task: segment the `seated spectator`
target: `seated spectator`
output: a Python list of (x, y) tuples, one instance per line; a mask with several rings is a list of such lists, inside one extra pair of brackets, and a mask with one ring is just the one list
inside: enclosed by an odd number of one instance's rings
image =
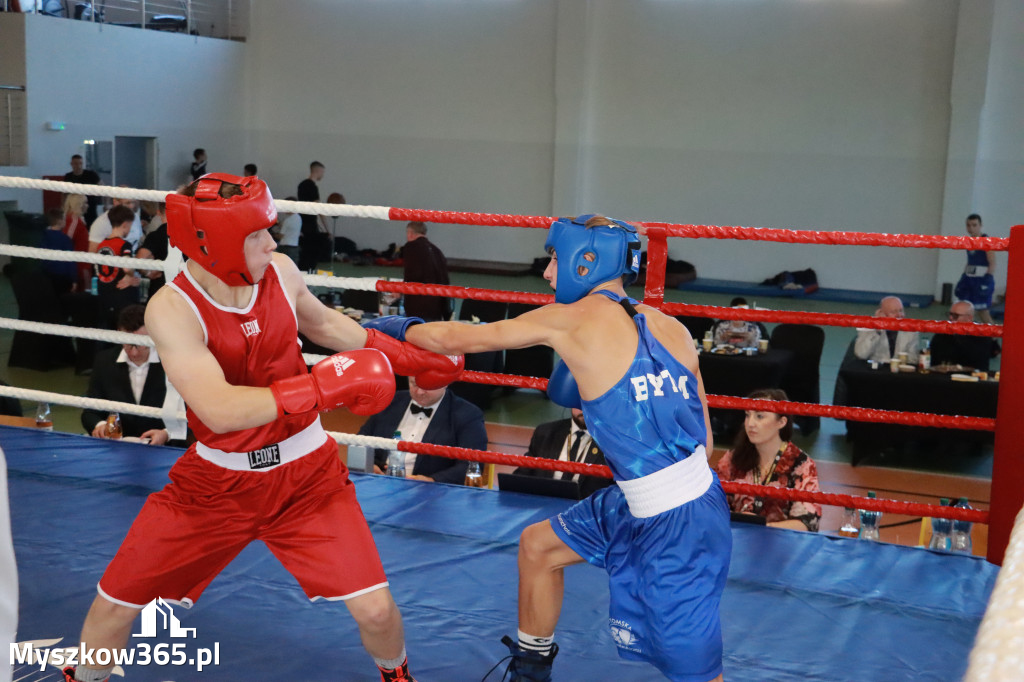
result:
[[(772, 412), (746, 411), (744, 428), (737, 436), (733, 449), (725, 453), (715, 467), (721, 481), (732, 481), (814, 492), (820, 491), (815, 462), (790, 440), (793, 428), (788, 416)], [(821, 513), (821, 505), (738, 495), (727, 495), (731, 511), (764, 516), (769, 526), (818, 532)], [(787, 400), (786, 393), (778, 389), (767, 389), (752, 392), (747, 398), (767, 400)]]
[[(77, 263), (70, 261), (42, 261), (42, 268), (53, 284), (54, 290), (58, 295), (70, 292), (77, 286)], [(64, 221), (64, 214), (61, 209), (55, 208), (47, 211), (47, 216), (49, 227), (43, 234), (41, 247), (50, 250), (73, 251), (72, 241), (63, 231)]]
[(243, 174), (244, 177), (248, 177), (257, 176), (258, 170), (257, 165), (252, 163), (248, 163), (244, 165)]
[[(87, 208), (87, 201), (84, 195), (70, 194), (65, 197), (64, 204), (64, 224), (63, 231), (71, 239), (74, 251), (85, 252), (90, 252), (89, 235), (89, 230), (83, 215)], [(93, 275), (93, 265), (88, 263), (76, 263), (78, 291), (89, 291), (91, 287), (91, 279)]]
[[(714, 344), (718, 346), (723, 345), (730, 345), (740, 348), (746, 348), (757, 347), (762, 335), (761, 327), (756, 323), (739, 320), (723, 320), (717, 322), (713, 329)], [(749, 309), (747, 301), (741, 297), (735, 297), (729, 307)]]
[[(96, 264), (96, 273), (98, 284), (98, 292), (105, 322), (108, 329), (113, 326), (121, 309), (128, 305), (139, 302), (141, 277), (135, 272), (114, 266)], [(112, 208), (108, 213), (112, 228), (111, 235), (99, 244), (97, 252), (103, 255), (109, 255), (130, 257), (134, 254), (131, 245), (125, 238), (131, 229), (134, 215), (129, 207), (120, 205)]]
[[(86, 396), (90, 398), (102, 399), (154, 407), (162, 407), (166, 391), (166, 380), (156, 349), (143, 345), (124, 344), (121, 348), (106, 349), (97, 353)], [(146, 439), (153, 445), (162, 445), (168, 442), (169, 435), (161, 419), (120, 414), (123, 436)], [(145, 307), (135, 303), (124, 308), (118, 318), (117, 329), (121, 331), (142, 335), (147, 335), (144, 317)], [(82, 413), (81, 420), (85, 431), (95, 437), (106, 437), (107, 412), (86, 408)]]
[[(166, 220), (166, 204), (162, 202), (143, 202), (143, 208), (151, 217), (147, 233), (142, 244), (135, 254), (137, 258), (148, 259), (166, 260), (168, 255), (169, 243)], [(154, 270), (143, 273), (149, 280), (148, 296), (152, 297), (158, 289), (166, 283), (163, 271), (159, 270)]]
[[(932, 338), (930, 347), (933, 366), (948, 364), (960, 365), (978, 370), (989, 371), (990, 361), (1000, 353), (1000, 346), (996, 340), (989, 337), (971, 336), (951, 334), (937, 334)], [(975, 310), (973, 304), (968, 301), (959, 301), (951, 305), (948, 315), (949, 322), (966, 323), (974, 323)]]
[[(299, 253), (299, 238), (302, 225), (302, 218), (299, 214), (279, 212), (275, 236), (278, 240), (277, 250), (286, 255), (298, 265)], [(290, 196), (285, 199), (291, 201), (296, 201), (295, 196)]]
[[(862, 360), (881, 362), (888, 362), (901, 352), (906, 352), (909, 364), (916, 364), (919, 356), (919, 332), (858, 328), (854, 349), (855, 356)], [(897, 296), (887, 296), (881, 300), (879, 307), (874, 313), (874, 317), (900, 319), (905, 318), (903, 302)]]
[[(570, 418), (543, 423), (537, 426), (531, 438), (526, 455), (559, 460), (605, 465), (604, 455), (588, 432), (582, 410), (573, 407)], [(594, 492), (611, 484), (613, 479), (608, 478), (578, 475), (565, 472), (557, 472), (526, 467), (515, 469), (514, 474), (546, 478), (556, 477), (562, 480), (574, 480), (578, 482), (582, 497), (587, 497)]]
[[(379, 413), (370, 417), (359, 430), (359, 434), (391, 438), (398, 430), (401, 440), (482, 450), (486, 450), (488, 441), (482, 410), (443, 388), (432, 390), (420, 388), (413, 378), (409, 377), (409, 390), (397, 392), (389, 406)], [(412, 479), (464, 485), (468, 461), (404, 452), (406, 477)], [(387, 467), (388, 450), (377, 449), (375, 455), (375, 472), (382, 473)]]

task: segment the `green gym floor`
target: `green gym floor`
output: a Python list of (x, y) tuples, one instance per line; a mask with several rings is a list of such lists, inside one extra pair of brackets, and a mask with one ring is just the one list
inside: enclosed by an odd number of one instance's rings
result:
[[(988, 446), (977, 452), (949, 454), (912, 445), (873, 454), (865, 463), (875, 466), (991, 478), (992, 448)], [(43, 372), (7, 366), (13, 331), (0, 329), (0, 368), (0, 377), (15, 386), (84, 396), (89, 377), (75, 375), (71, 367)], [(539, 391), (520, 389), (496, 398), (485, 416), (489, 422), (531, 426), (564, 416), (567, 411), (550, 402)], [(845, 423), (836, 420), (821, 419), (821, 430), (809, 436), (795, 435), (795, 442), (817, 460), (851, 463), (852, 447), (845, 439)], [(827, 327), (821, 365), (821, 401), (829, 404), (841, 360), (856, 332), (851, 328)], [(543, 279), (532, 276), (518, 277), (452, 273), (452, 284), (469, 287), (547, 293), (551, 291)], [(871, 315), (877, 306), (779, 298), (750, 301), (762, 308)], [(333, 269), (335, 275), (349, 277), (402, 277), (400, 268), (373, 266), (357, 266), (335, 263)], [(724, 306), (732, 299), (731, 295), (694, 293), (670, 290), (665, 293), (667, 301)], [(73, 433), (82, 433), (78, 409), (52, 405), (55, 429)], [(0, 316), (17, 318), (17, 309), (8, 278), (0, 276)], [(944, 319), (946, 310), (941, 304), (934, 303), (926, 309), (906, 308), (908, 317), (927, 319)], [(23, 409), (26, 416), (34, 415), (35, 405), (24, 403)], [(320, 268), (331, 268), (325, 262)]]

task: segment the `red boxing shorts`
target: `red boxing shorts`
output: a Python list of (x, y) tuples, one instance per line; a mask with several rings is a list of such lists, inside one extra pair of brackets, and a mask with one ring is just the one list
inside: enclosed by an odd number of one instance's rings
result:
[(99, 593), (111, 602), (140, 609), (158, 596), (191, 607), (206, 587), (250, 542), (261, 539), (297, 581), (310, 599), (344, 600), (388, 586), (387, 580), (374, 542), (333, 439), (307, 455), (264, 472), (227, 470), (198, 456), (193, 445), (170, 469), (171, 484), (150, 495), (98, 585)]

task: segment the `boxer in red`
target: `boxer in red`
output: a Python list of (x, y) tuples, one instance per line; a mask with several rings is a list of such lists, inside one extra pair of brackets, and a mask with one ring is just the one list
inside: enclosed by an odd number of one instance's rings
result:
[[(359, 414), (373, 414), (388, 405), (395, 391), (393, 371), (416, 376), (418, 382), (438, 387), (459, 378), (463, 360), (430, 353), (361, 326), (324, 305), (310, 293), (292, 260), (276, 253), (268, 228), (276, 222), (276, 211), (267, 184), (255, 177), (208, 174), (166, 201), (169, 241), (190, 258), (182, 272), (151, 299), (145, 321), (167, 375), (187, 403), (188, 423), (198, 439), (171, 468), (171, 484), (150, 496), (99, 583), (98, 593), (83, 625), (82, 644), (92, 650), (124, 648), (139, 610), (156, 597), (190, 607), (210, 582), (250, 542), (261, 539), (299, 583), (309, 599), (343, 600), (359, 626), (362, 642), (379, 667), (383, 682), (410, 681), (402, 623), (372, 538), (335, 443), (322, 429), (318, 412), (344, 406)], [(341, 351), (306, 371), (296, 331), (318, 344)], [(110, 670), (86, 663), (64, 671), (66, 680), (95, 681), (108, 679)]]

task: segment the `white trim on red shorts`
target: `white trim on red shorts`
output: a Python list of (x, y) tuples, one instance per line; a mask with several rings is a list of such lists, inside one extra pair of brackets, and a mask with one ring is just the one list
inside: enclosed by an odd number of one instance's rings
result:
[(332, 601), (344, 601), (381, 589), (389, 587), (389, 581), (384, 582), (345, 595), (332, 597), (325, 597), (321, 595), (317, 595), (310, 598), (310, 602), (314, 602), (319, 600)]
[[(140, 610), (144, 609), (146, 605), (139, 605), (114, 598), (105, 592), (97, 582), (97, 591), (100, 596), (111, 603), (130, 608)], [(188, 609), (189, 609), (195, 604), (192, 600), (187, 598), (180, 600), (168, 598), (164, 598), (164, 601)]]
[(301, 431), (276, 444), (269, 444), (252, 452), (276, 449), (277, 464), (255, 468), (250, 467), (250, 452), (227, 452), (210, 447), (200, 442), (195, 443), (195, 451), (202, 458), (222, 468), (235, 471), (269, 472), (280, 466), (299, 459), (323, 446), (330, 437), (323, 428), (319, 417)]

